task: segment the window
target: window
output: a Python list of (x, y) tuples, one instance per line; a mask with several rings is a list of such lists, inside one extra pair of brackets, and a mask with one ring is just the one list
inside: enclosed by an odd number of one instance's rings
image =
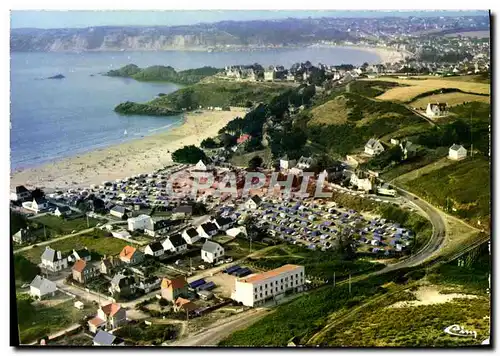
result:
[(260, 291), (262, 291), (262, 286), (259, 287)]
[(262, 298), (262, 293), (260, 293), (260, 298)]

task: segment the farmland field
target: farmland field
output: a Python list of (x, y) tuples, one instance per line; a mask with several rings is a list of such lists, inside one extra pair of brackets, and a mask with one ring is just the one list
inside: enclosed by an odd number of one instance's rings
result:
[(489, 38), (490, 36), (490, 32), (488, 31), (468, 31), (466, 32), (462, 32), (452, 33), (444, 35), (446, 37), (456, 37), (460, 35), (460, 36), (465, 37), (470, 37), (485, 38)]
[(454, 80), (450, 80), (443, 78), (433, 78), (417, 80), (393, 78), (381, 77), (376, 80), (394, 82), (409, 85), (404, 87), (397, 87), (390, 89), (376, 98), (382, 100), (407, 102), (410, 101), (418, 95), (427, 92), (444, 88), (455, 88), (469, 93), (490, 94), (490, 85), (483, 83), (469, 82)]
[[(114, 255), (119, 253), (125, 245), (131, 245), (125, 241), (111, 237), (104, 237), (103, 233), (99, 231), (95, 231), (95, 237), (92, 233), (77, 236), (54, 242), (49, 245), (52, 249), (59, 250), (64, 254), (73, 250), (74, 249), (80, 249), (86, 247), (93, 253), (96, 253), (100, 255)], [(19, 253), (32, 262), (36, 264), (40, 263), (40, 258), (46, 246), (37, 246)]]
[(490, 103), (490, 97), (488, 96), (477, 95), (457, 92), (455, 93), (437, 94), (424, 97), (411, 102), (410, 105), (417, 108), (426, 108), (428, 103), (446, 103), (449, 107), (459, 105), (465, 102), (480, 101), (478, 102)]

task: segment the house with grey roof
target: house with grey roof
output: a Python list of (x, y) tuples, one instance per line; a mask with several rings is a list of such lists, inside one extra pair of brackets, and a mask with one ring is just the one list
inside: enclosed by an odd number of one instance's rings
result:
[(296, 167), (301, 170), (308, 169), (309, 169), (314, 162), (314, 159), (311, 157), (307, 157), (301, 156), (297, 162)]
[(89, 250), (85, 247), (85, 248), (77, 250), (73, 249), (72, 253), (68, 256), (68, 261), (70, 262), (74, 262), (80, 259), (82, 259), (86, 261), (91, 261), (91, 254)]
[(380, 142), (379, 140), (372, 138), (366, 143), (364, 150), (365, 153), (371, 156), (375, 156), (381, 153), (385, 150), (383, 146)]
[(37, 275), (30, 284), (30, 295), (35, 298), (42, 299), (47, 296), (53, 296), (57, 290), (57, 287), (55, 283), (41, 276)]
[(68, 261), (67, 257), (63, 257), (61, 251), (56, 251), (48, 246), (47, 246), (43, 253), (41, 257), (41, 261), (42, 267), (54, 272), (59, 271), (63, 269), (68, 267)]
[(93, 345), (96, 346), (125, 346), (124, 340), (108, 332), (102, 330), (98, 330), (98, 331), (94, 337), (93, 341)]
[(112, 279), (110, 283), (109, 292), (113, 295), (121, 295), (121, 296), (133, 294), (135, 291), (135, 281), (133, 277), (125, 275), (121, 273), (117, 273)]
[(217, 234), (218, 230), (217, 226), (213, 223), (211, 222), (207, 222), (197, 227), (197, 233), (198, 231), (200, 237), (206, 238), (210, 238), (215, 235)]
[(147, 245), (144, 251), (145, 254), (148, 255), (155, 257), (159, 257), (163, 255), (164, 253), (164, 249), (162, 244), (161, 243), (161, 242), (156, 241)]
[(462, 145), (454, 144), (449, 148), (449, 159), (456, 160), (460, 160), (466, 158), (467, 154), (467, 151)]
[(202, 247), (201, 252), (201, 256), (203, 260), (204, 261), (208, 263), (214, 263), (218, 261), (220, 259), (224, 257), (224, 249), (222, 246), (215, 242), (208, 240), (207, 240)]
[(114, 216), (118, 218), (122, 219), (125, 217), (126, 217), (127, 210), (124, 206), (116, 205), (110, 209), (110, 215)]

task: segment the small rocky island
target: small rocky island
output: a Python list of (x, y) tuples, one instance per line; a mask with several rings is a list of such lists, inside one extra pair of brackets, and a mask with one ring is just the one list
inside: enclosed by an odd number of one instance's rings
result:
[(180, 114), (182, 112), (163, 107), (147, 104), (143, 104), (131, 102), (128, 101), (120, 104), (114, 108), (114, 111), (120, 114), (125, 115), (136, 115), (159, 116), (172, 116)]
[(45, 78), (47, 79), (64, 79), (65, 77), (65, 76), (61, 74), (59, 74), (49, 77)]

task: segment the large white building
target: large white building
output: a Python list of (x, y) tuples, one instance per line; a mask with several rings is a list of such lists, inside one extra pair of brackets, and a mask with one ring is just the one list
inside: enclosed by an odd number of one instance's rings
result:
[(127, 220), (128, 224), (128, 231), (144, 230), (148, 227), (152, 225), (152, 220), (150, 216), (143, 214), (140, 215), (136, 217), (130, 218)]
[(252, 275), (235, 281), (235, 289), (232, 295), (232, 299), (243, 304), (243, 305), (252, 307), (256, 305), (259, 305), (271, 300), (278, 299), (284, 296), (286, 292), (302, 292), (305, 281), (305, 270), (303, 266), (288, 264), (275, 269), (259, 274)]

